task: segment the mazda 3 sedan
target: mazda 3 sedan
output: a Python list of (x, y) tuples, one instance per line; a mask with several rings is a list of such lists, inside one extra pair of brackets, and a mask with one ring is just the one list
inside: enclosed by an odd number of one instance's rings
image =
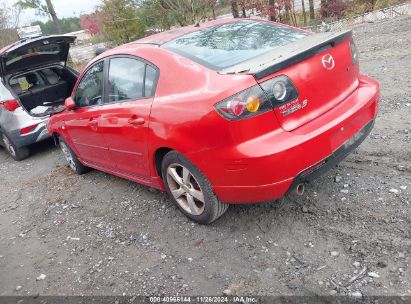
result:
[(185, 215), (196, 222), (205, 224), (213, 222), (225, 212), (230, 204), (243, 203), (260, 203), (274, 200), (295, 189), (301, 194), (304, 184), (337, 164), (366, 138), (372, 129), (377, 113), (379, 98), (378, 82), (359, 73), (358, 53), (350, 32), (312, 34), (299, 29), (267, 21), (243, 19), (239, 20), (219, 20), (197, 26), (181, 28), (151, 36), (107, 51), (97, 57), (85, 68), (66, 103), (66, 110), (50, 118), (47, 129), (58, 141), (71, 168), (80, 175), (90, 168), (95, 168), (148, 186), (167, 191), (171, 198)]

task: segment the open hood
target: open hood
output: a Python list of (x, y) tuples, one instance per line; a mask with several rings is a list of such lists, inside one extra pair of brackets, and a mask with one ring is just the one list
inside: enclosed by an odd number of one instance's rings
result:
[(70, 44), (73, 43), (76, 38), (75, 36), (46, 36), (27, 40), (16, 43), (2, 53), (0, 55), (0, 75), (4, 76), (9, 74), (26, 70), (42, 66), (47, 64), (60, 63), (66, 64), (68, 56)]

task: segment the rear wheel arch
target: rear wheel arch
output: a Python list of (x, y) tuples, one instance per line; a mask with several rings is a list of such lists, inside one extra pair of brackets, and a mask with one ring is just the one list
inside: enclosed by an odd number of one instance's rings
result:
[(186, 158), (191, 162), (205, 175), (208, 180), (209, 178), (200, 168), (197, 163), (196, 163), (188, 156), (184, 153), (183, 154), (180, 150), (165, 146), (162, 147), (158, 148), (157, 148), (154, 153), (154, 166), (155, 174), (161, 178), (162, 178), (162, 162), (165, 156), (170, 152), (176, 152), (180, 154)]
[(215, 193), (212, 185), (208, 179), (201, 171), (198, 167), (182, 154), (175, 150), (171, 150), (164, 155), (162, 161), (162, 178), (167, 192), (170, 198), (187, 217), (201, 224), (209, 224), (213, 222), (223, 215), (228, 210), (229, 204), (223, 204), (218, 198)]
[(167, 147), (161, 147), (156, 150), (154, 154), (154, 163), (156, 172), (158, 176), (162, 178), (162, 162), (165, 155), (171, 151), (175, 150), (174, 149)]
[(73, 171), (79, 175), (81, 175), (90, 171), (90, 168), (82, 164), (80, 160), (78, 158), (76, 154), (71, 148), (69, 144), (65, 141), (63, 137), (62, 137), (58, 139), (60, 148), (61, 148), (62, 152), (68, 163), (68, 164)]
[(61, 136), (58, 132), (54, 132), (52, 133), (52, 137), (53, 139), (55, 144), (57, 145), (59, 143), (59, 139)]

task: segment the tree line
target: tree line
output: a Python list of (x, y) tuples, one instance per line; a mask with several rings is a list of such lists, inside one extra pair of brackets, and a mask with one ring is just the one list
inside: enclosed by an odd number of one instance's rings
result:
[[(110, 42), (114, 45), (131, 41), (142, 37), (150, 33), (167, 30), (174, 26), (184, 26), (214, 19), (219, 15), (229, 14), (236, 18), (246, 17), (258, 15), (271, 20), (298, 26), (313, 25), (327, 18), (332, 20), (357, 11), (360, 13), (372, 10), (377, 6), (377, 0), (321, 0), (320, 10), (314, 10), (314, 0), (308, 0), (308, 7), (306, 7), (307, 0), (174, 0), (102, 0), (94, 13), (75, 17), (59, 19), (52, 0), (19, 0), (16, 5), (9, 7), (0, 4), (0, 46), (14, 41), (18, 38), (15, 30), (18, 25), (21, 11), (27, 9), (34, 9), (38, 15), (50, 18), (47, 22), (37, 21), (32, 25), (40, 25), (44, 35), (66, 33), (86, 28), (92, 35), (98, 35), (102, 40)], [(381, 0), (387, 5), (391, 5), (402, 0)], [(300, 8), (296, 9), (294, 1), (298, 1)]]

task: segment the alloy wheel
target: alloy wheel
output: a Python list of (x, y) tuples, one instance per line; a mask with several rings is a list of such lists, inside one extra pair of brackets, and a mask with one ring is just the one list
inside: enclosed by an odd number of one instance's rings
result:
[(60, 141), (60, 146), (63, 153), (69, 165), (72, 170), (76, 171), (76, 164), (73, 157), (71, 152), (68, 147), (65, 143)]
[(204, 194), (199, 183), (190, 171), (185, 167), (179, 164), (171, 164), (167, 169), (167, 183), (173, 196), (182, 209), (191, 214), (196, 216), (200, 215), (204, 212), (205, 206), (205, 201)]
[(16, 156), (16, 152), (13, 146), (10, 141), (6, 136), (6, 135), (3, 134), (2, 138), (3, 140), (3, 142), (6, 148), (12, 156)]

